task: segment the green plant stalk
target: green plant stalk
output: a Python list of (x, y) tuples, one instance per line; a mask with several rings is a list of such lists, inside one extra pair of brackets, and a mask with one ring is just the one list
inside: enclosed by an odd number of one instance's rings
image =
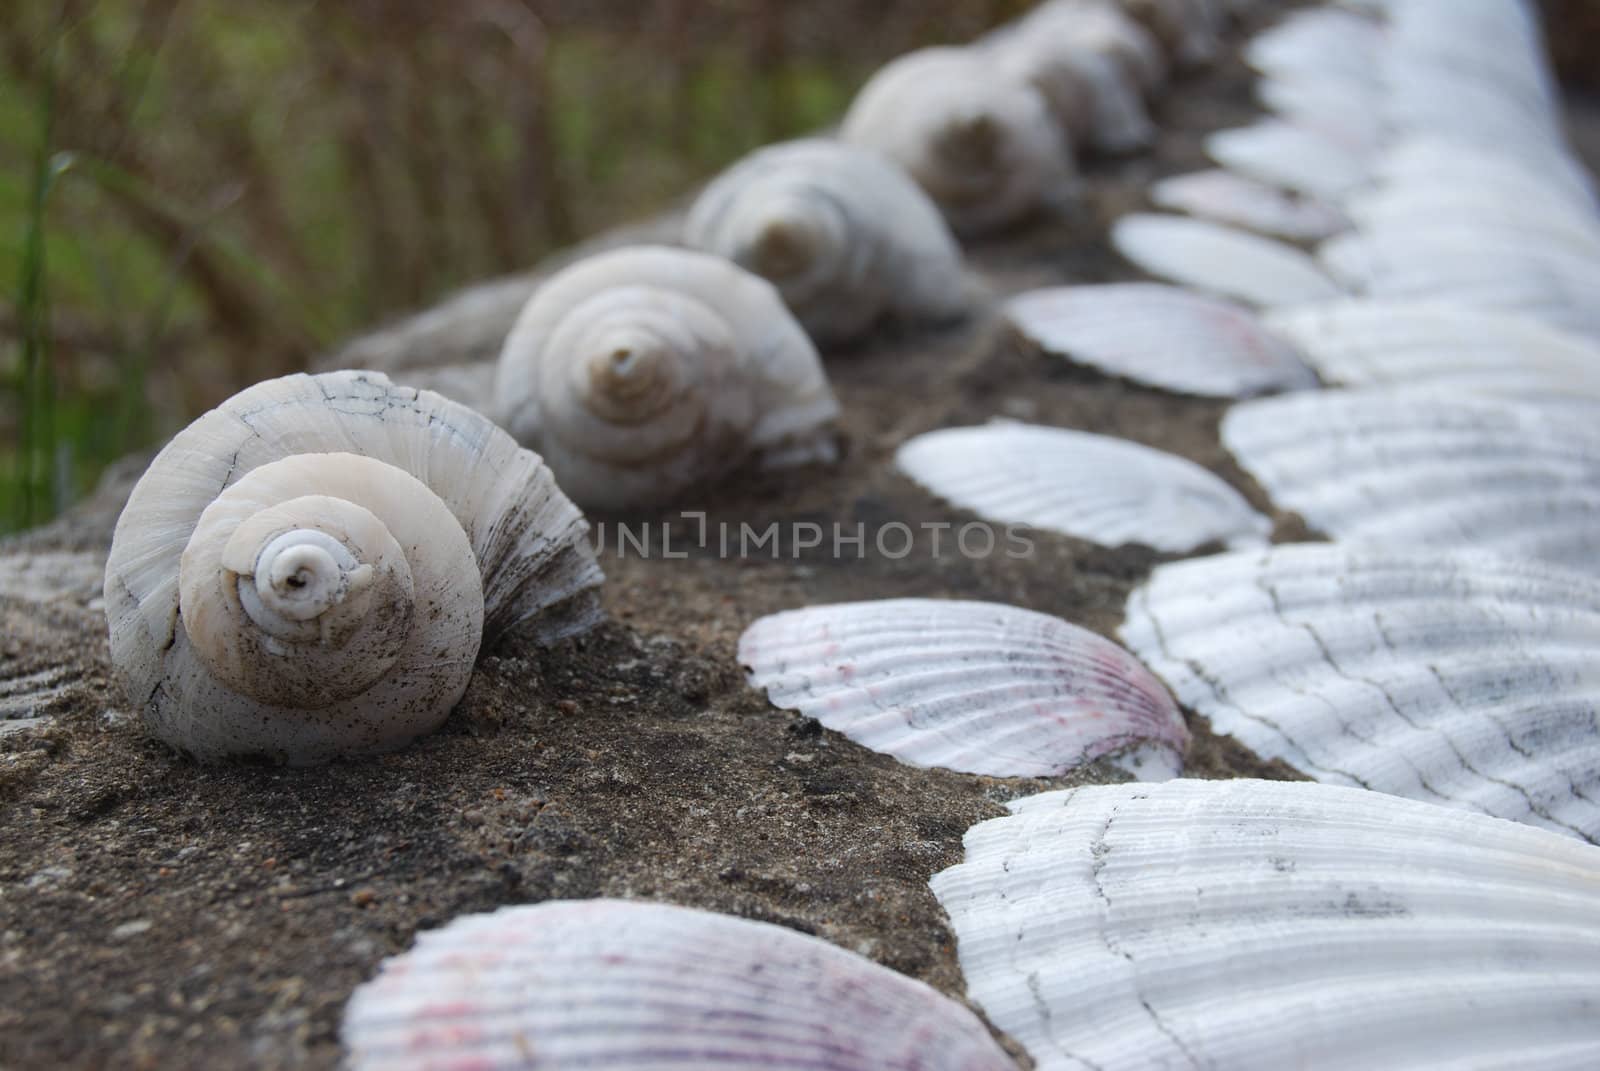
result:
[(21, 351), (20, 430), (17, 458), (18, 527), (26, 527), (49, 515), (54, 501), (56, 418), (56, 390), (50, 322), (46, 248), (47, 209), (50, 190), (62, 164), (50, 153), (54, 133), (55, 45), (53, 41), (46, 60), (48, 73), (41, 108), (39, 134), (24, 233), (18, 290), (17, 311)]

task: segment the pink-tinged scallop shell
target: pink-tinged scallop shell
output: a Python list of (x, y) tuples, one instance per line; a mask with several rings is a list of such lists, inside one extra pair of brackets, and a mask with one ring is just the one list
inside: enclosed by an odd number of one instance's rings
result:
[(900, 470), (937, 496), (994, 522), (1045, 529), (1110, 547), (1134, 542), (1169, 552), (1185, 552), (1216, 540), (1238, 548), (1263, 543), (1273, 526), (1220, 477), (1182, 457), (1117, 438), (1076, 431), (999, 421), (983, 426), (939, 430), (914, 437), (901, 446), (895, 458)]
[(1315, 386), (1317, 381), (1290, 347), (1264, 330), (1249, 310), (1174, 287), (1134, 283), (1049, 288), (1024, 293), (1007, 301), (1007, 315), (1020, 331), (1045, 349), (1113, 375), (1183, 393), (1214, 397), (1240, 398), (1266, 392)]
[(657, 903), (593, 900), (545, 902), (459, 918), (439, 930), (422, 933), (411, 951), (385, 962), (378, 977), (356, 989), (346, 1009), (342, 1033), (349, 1071), (573, 1071), (602, 1068), (618, 1071), (819, 1071), (1008, 1071), (1014, 1067), (972, 1012), (928, 987), (821, 940), (769, 924)]
[(965, 835), (965, 862), (935, 875), (930, 884), (951, 918), (970, 994), (995, 1024), (1028, 1049), (1038, 1071), (1248, 1071), (1529, 1069), (1579, 1071), (1600, 1067), (1600, 849), (1545, 830), (1357, 789), (1300, 782), (1178, 780), (1156, 785), (1107, 785), (1044, 793), (1010, 803), (1013, 814), (981, 823)]
[(1134, 213), (1120, 219), (1112, 226), (1111, 242), (1120, 254), (1152, 275), (1225, 298), (1242, 301), (1253, 306), (1275, 306), (1331, 300), (1343, 292), (1310, 255), (1295, 247), (1219, 224), (1172, 215)]
[(1149, 188), (1151, 202), (1158, 207), (1292, 241), (1318, 241), (1348, 229), (1350, 223), (1340, 211), (1316, 198), (1296, 195), (1273, 186), (1219, 168), (1171, 177), (1160, 181)]
[(1345, 143), (1323, 130), (1280, 119), (1264, 119), (1250, 126), (1216, 132), (1206, 139), (1207, 154), (1223, 167), (1259, 181), (1312, 196), (1336, 200), (1366, 180), (1372, 160), (1363, 145)]
[(1048, 615), (995, 603), (918, 599), (899, 599), (811, 607), (763, 617), (740, 638), (739, 654), (754, 687), (765, 689), (774, 706), (796, 709), (869, 748), (914, 765), (996, 776), (1037, 777), (1060, 775), (1103, 756), (1122, 756), (1123, 766), (1147, 780), (1176, 775), (1189, 738), (1180, 713), (1163, 688), (1125, 650), (1095, 634)]
[(1280, 507), (1300, 513), (1311, 526), (1341, 542), (1360, 542), (1390, 548), (1484, 550), (1592, 571), (1600, 555), (1600, 430), (1596, 429), (1592, 406), (1564, 407), (1510, 402), (1459, 393), (1367, 390), (1305, 392), (1236, 404), (1222, 421), (1222, 442)]

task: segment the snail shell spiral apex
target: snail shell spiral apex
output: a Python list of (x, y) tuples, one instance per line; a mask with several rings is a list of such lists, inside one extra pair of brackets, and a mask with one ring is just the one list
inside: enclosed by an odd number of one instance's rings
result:
[(840, 131), (845, 141), (875, 150), (902, 167), (935, 202), (957, 234), (976, 234), (1013, 224), (1067, 190), (1075, 171), (1071, 152), (1040, 92), (1023, 80), (997, 72), (979, 51), (951, 48), (930, 48), (904, 55), (883, 67), (855, 97)]
[(713, 181), (695, 202), (684, 230), (689, 245), (722, 255), (772, 282), (802, 325), (817, 343), (842, 342), (861, 336), (884, 317), (910, 323), (942, 323), (961, 317), (968, 304), (960, 250), (934, 203), (897, 167), (871, 152), (850, 144), (818, 138), (785, 143), (754, 152)]
[(838, 408), (815, 349), (770, 283), (719, 257), (667, 247), (637, 246), (589, 257), (556, 274), (535, 293), (507, 339), (497, 367), (495, 393), (499, 422), (519, 440), (539, 450), (566, 491), (582, 506), (624, 508), (657, 504), (701, 489), (750, 458), (774, 459), (787, 450), (827, 458)]
[(517, 627), (543, 641), (586, 628), (598, 618), (595, 589), (600, 581), (581, 516), (556, 488), (547, 468), (484, 418), (435, 395), (397, 388), (376, 374), (333, 373), (268, 381), (237, 395), (178, 435), (150, 465), (119, 519), (107, 565), (105, 591), (112, 658), (124, 687), (156, 737), (200, 759), (254, 754), (298, 764), (391, 750), (439, 726), (465, 691), (482, 642)]

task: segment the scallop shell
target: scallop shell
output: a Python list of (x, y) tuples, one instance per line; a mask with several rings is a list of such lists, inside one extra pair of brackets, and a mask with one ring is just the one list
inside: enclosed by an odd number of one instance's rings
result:
[(376, 978), (357, 988), (345, 1010), (341, 1034), (351, 1071), (441, 1068), (506, 1069), (736, 1069), (870, 1071), (893, 1068), (933, 1071), (1006, 1071), (1014, 1067), (972, 1012), (927, 986), (814, 937), (765, 923), (661, 904), (612, 900), (551, 901), (458, 918), (441, 929), (420, 933), (412, 950), (385, 962)]
[(598, 588), (603, 578), (586, 540), (587, 526), (542, 463), (479, 414), (430, 393), (396, 387), (380, 374), (342, 372), (265, 381), (231, 398), (175, 437), (141, 477), (119, 519), (104, 577), (112, 657), (127, 692), (156, 736), (201, 758), (260, 753), (296, 763), (391, 749), (439, 724), (464, 690), (480, 643), (517, 628), (544, 642), (592, 627), (599, 619)]
[(1110, 785), (1046, 793), (1013, 802), (1013, 815), (984, 822), (966, 834), (966, 862), (936, 875), (930, 883), (952, 920), (970, 992), (992, 1021), (1027, 1048), (1039, 1071), (1092, 1068), (1226, 1068), (1232, 1071), (1280, 1071), (1285, 1068), (1585, 1068), (1600, 1064), (1600, 928), (1600, 850), (1514, 823), (1346, 788), (1303, 783), (1180, 780), (1158, 785)]
[(1250, 311), (1166, 285), (1134, 283), (1050, 288), (1024, 293), (1007, 301), (1007, 314), (1020, 331), (1046, 349), (1111, 374), (1174, 391), (1205, 396), (1237, 398), (1269, 391), (1315, 386), (1317, 381), (1291, 348), (1262, 329)]
[(1353, 300), (1270, 312), (1265, 323), (1271, 331), (1292, 341), (1326, 382), (1356, 387), (1375, 386), (1449, 390), (1549, 402), (1600, 401), (1600, 346), (1533, 321), (1446, 303)]
[(1534, 562), (1306, 544), (1162, 566), (1130, 599), (1121, 638), (1170, 684), (1185, 705), (1264, 757), (1282, 759), (1312, 778), (1485, 813), (1596, 841), (1600, 833), (1600, 674), (1592, 653), (1600, 642), (1600, 582)]
[(1561, 167), (1545, 166), (1494, 151), (1492, 147), (1464, 143), (1437, 136), (1415, 135), (1399, 139), (1374, 162), (1374, 179), (1384, 186), (1397, 187), (1420, 185), (1432, 188), (1488, 184), (1513, 190), (1533, 201), (1551, 199), (1584, 215), (1593, 217), (1598, 207), (1591, 180), (1567, 158)]
[(1453, 181), (1418, 181), (1380, 188), (1346, 200), (1345, 209), (1361, 230), (1393, 234), (1450, 228), (1462, 230), (1491, 231), (1515, 240), (1558, 244), (1578, 255), (1600, 260), (1600, 216), (1554, 198), (1538, 183), (1484, 179), (1472, 180), (1459, 177)]
[(1292, 241), (1319, 241), (1347, 229), (1350, 223), (1338, 209), (1316, 198), (1295, 195), (1261, 182), (1218, 169), (1169, 177), (1152, 185), (1148, 193), (1152, 203), (1158, 207)]
[(1222, 425), (1223, 443), (1281, 507), (1299, 512), (1311, 525), (1338, 540), (1433, 549), (1483, 549), (1585, 569), (1592, 568), (1600, 549), (1600, 439), (1591, 414), (1459, 395), (1420, 396), (1416, 392), (1320, 391), (1240, 403), (1227, 414)]
[(1238, 547), (1262, 543), (1272, 527), (1233, 488), (1205, 469), (1181, 457), (1119, 439), (1075, 431), (1003, 422), (983, 426), (940, 430), (917, 436), (900, 446), (895, 459), (901, 471), (935, 495), (992, 521), (1040, 528), (1107, 546), (1135, 543), (1170, 552), (1184, 552), (1217, 540)]
[(765, 689), (774, 706), (796, 709), (864, 746), (911, 765), (1002, 777), (1047, 777), (1065, 773), (1103, 756), (1123, 755), (1146, 780), (1176, 776), (1189, 738), (1180, 712), (1148, 672), (1113, 643), (1055, 617), (1001, 604), (923, 599), (897, 599), (804, 608), (759, 619), (740, 638), (739, 655), (754, 688)]
[(696, 494), (748, 459), (829, 458), (839, 409), (815, 349), (772, 285), (728, 261), (698, 252), (654, 246), (631, 246), (586, 258), (554, 275), (535, 292), (505, 343), (496, 377), (497, 419), (518, 440), (540, 451), (565, 490), (583, 507), (624, 508), (652, 505)]
[(1122, 217), (1112, 226), (1111, 242), (1120, 254), (1149, 273), (1205, 292), (1259, 306), (1286, 305), (1333, 299), (1341, 290), (1310, 256), (1291, 246), (1214, 223), (1175, 216), (1136, 213)]
[(1517, 314), (1600, 340), (1600, 312), (1592, 298), (1600, 289), (1600, 260), (1579, 255), (1533, 236), (1520, 239), (1478, 230), (1441, 228), (1399, 232), (1370, 232), (1347, 234), (1323, 244), (1319, 255), (1332, 274), (1352, 289), (1381, 298), (1452, 301)]
[(1108, 153), (1125, 153), (1148, 146), (1157, 132), (1144, 104), (1143, 94), (1163, 84), (1167, 73), (1159, 42), (1115, 5), (1057, 0), (1040, 6), (1018, 22), (1002, 29), (979, 45), (1007, 74), (1036, 88), (1045, 98), (1070, 142)]
[(1357, 83), (1373, 83), (1384, 52), (1386, 31), (1382, 24), (1365, 15), (1329, 5), (1323, 5), (1296, 12), (1252, 39), (1245, 49), (1245, 58), (1257, 71), (1270, 77), (1330, 77)]
[(1370, 156), (1360, 144), (1346, 144), (1314, 128), (1281, 119), (1263, 119), (1251, 126), (1219, 131), (1205, 138), (1206, 153), (1226, 169), (1274, 186), (1335, 202), (1367, 180), (1371, 164)]
[(903, 55), (879, 70), (859, 92), (842, 123), (841, 135), (845, 140), (880, 153), (904, 169), (929, 194), (957, 233), (976, 234), (1016, 223), (1067, 192), (1075, 174), (1072, 156), (1043, 97), (1030, 85), (1014, 77), (999, 76), (980, 52), (951, 48), (930, 48)]
[(1338, 75), (1275, 74), (1261, 78), (1256, 85), (1256, 96), (1265, 107), (1292, 124), (1321, 133), (1337, 143), (1367, 154), (1377, 150), (1382, 139), (1382, 89), (1373, 83)]
[(939, 323), (961, 318), (968, 306), (960, 250), (935, 206), (904, 173), (873, 153), (834, 140), (806, 139), (765, 148), (750, 155), (713, 181), (694, 203), (684, 229), (687, 244), (725, 257), (772, 282), (805, 330), (818, 342), (847, 341), (863, 334), (887, 316), (909, 323)]

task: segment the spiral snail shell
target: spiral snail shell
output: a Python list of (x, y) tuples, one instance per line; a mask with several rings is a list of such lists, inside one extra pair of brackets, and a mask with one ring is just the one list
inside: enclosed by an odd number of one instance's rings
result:
[(957, 234), (976, 234), (1016, 223), (1062, 192), (1074, 174), (1073, 156), (1040, 92), (1024, 80), (997, 70), (981, 51), (941, 47), (911, 52), (885, 65), (860, 91), (844, 119), (841, 134), (845, 140), (877, 151), (902, 167), (935, 202)]
[(820, 344), (857, 338), (886, 316), (908, 323), (940, 323), (958, 318), (968, 306), (960, 250), (935, 205), (904, 173), (870, 151), (817, 137), (776, 145), (752, 153), (713, 181), (693, 204), (684, 233), (688, 245), (724, 256), (773, 283), (806, 331)]
[(1165, 82), (1168, 72), (1161, 46), (1151, 33), (1109, 0), (1051, 0), (1021, 19), (989, 36), (981, 45), (1005, 73), (1035, 87), (1041, 93), (1071, 143), (1109, 153), (1129, 152), (1150, 144), (1156, 128), (1145, 107), (1144, 94), (1154, 94)]
[(617, 509), (659, 504), (707, 484), (754, 457), (776, 466), (831, 455), (834, 445), (830, 428), (840, 412), (814, 346), (768, 282), (717, 256), (659, 246), (632, 246), (586, 258), (554, 275), (534, 293), (507, 339), (496, 370), (497, 418), (517, 440), (541, 452), (563, 488), (583, 507)]
[(140, 479), (118, 521), (106, 569), (105, 594), (112, 658), (120, 679), (156, 737), (200, 759), (257, 754), (298, 765), (390, 750), (438, 726), (463, 694), (482, 643), (516, 627), (543, 642), (587, 628), (597, 620), (600, 571), (584, 538), (588, 527), (542, 463), (481, 416), (436, 395), (397, 387), (377, 373), (337, 372), (265, 381), (231, 398), (174, 438)]

